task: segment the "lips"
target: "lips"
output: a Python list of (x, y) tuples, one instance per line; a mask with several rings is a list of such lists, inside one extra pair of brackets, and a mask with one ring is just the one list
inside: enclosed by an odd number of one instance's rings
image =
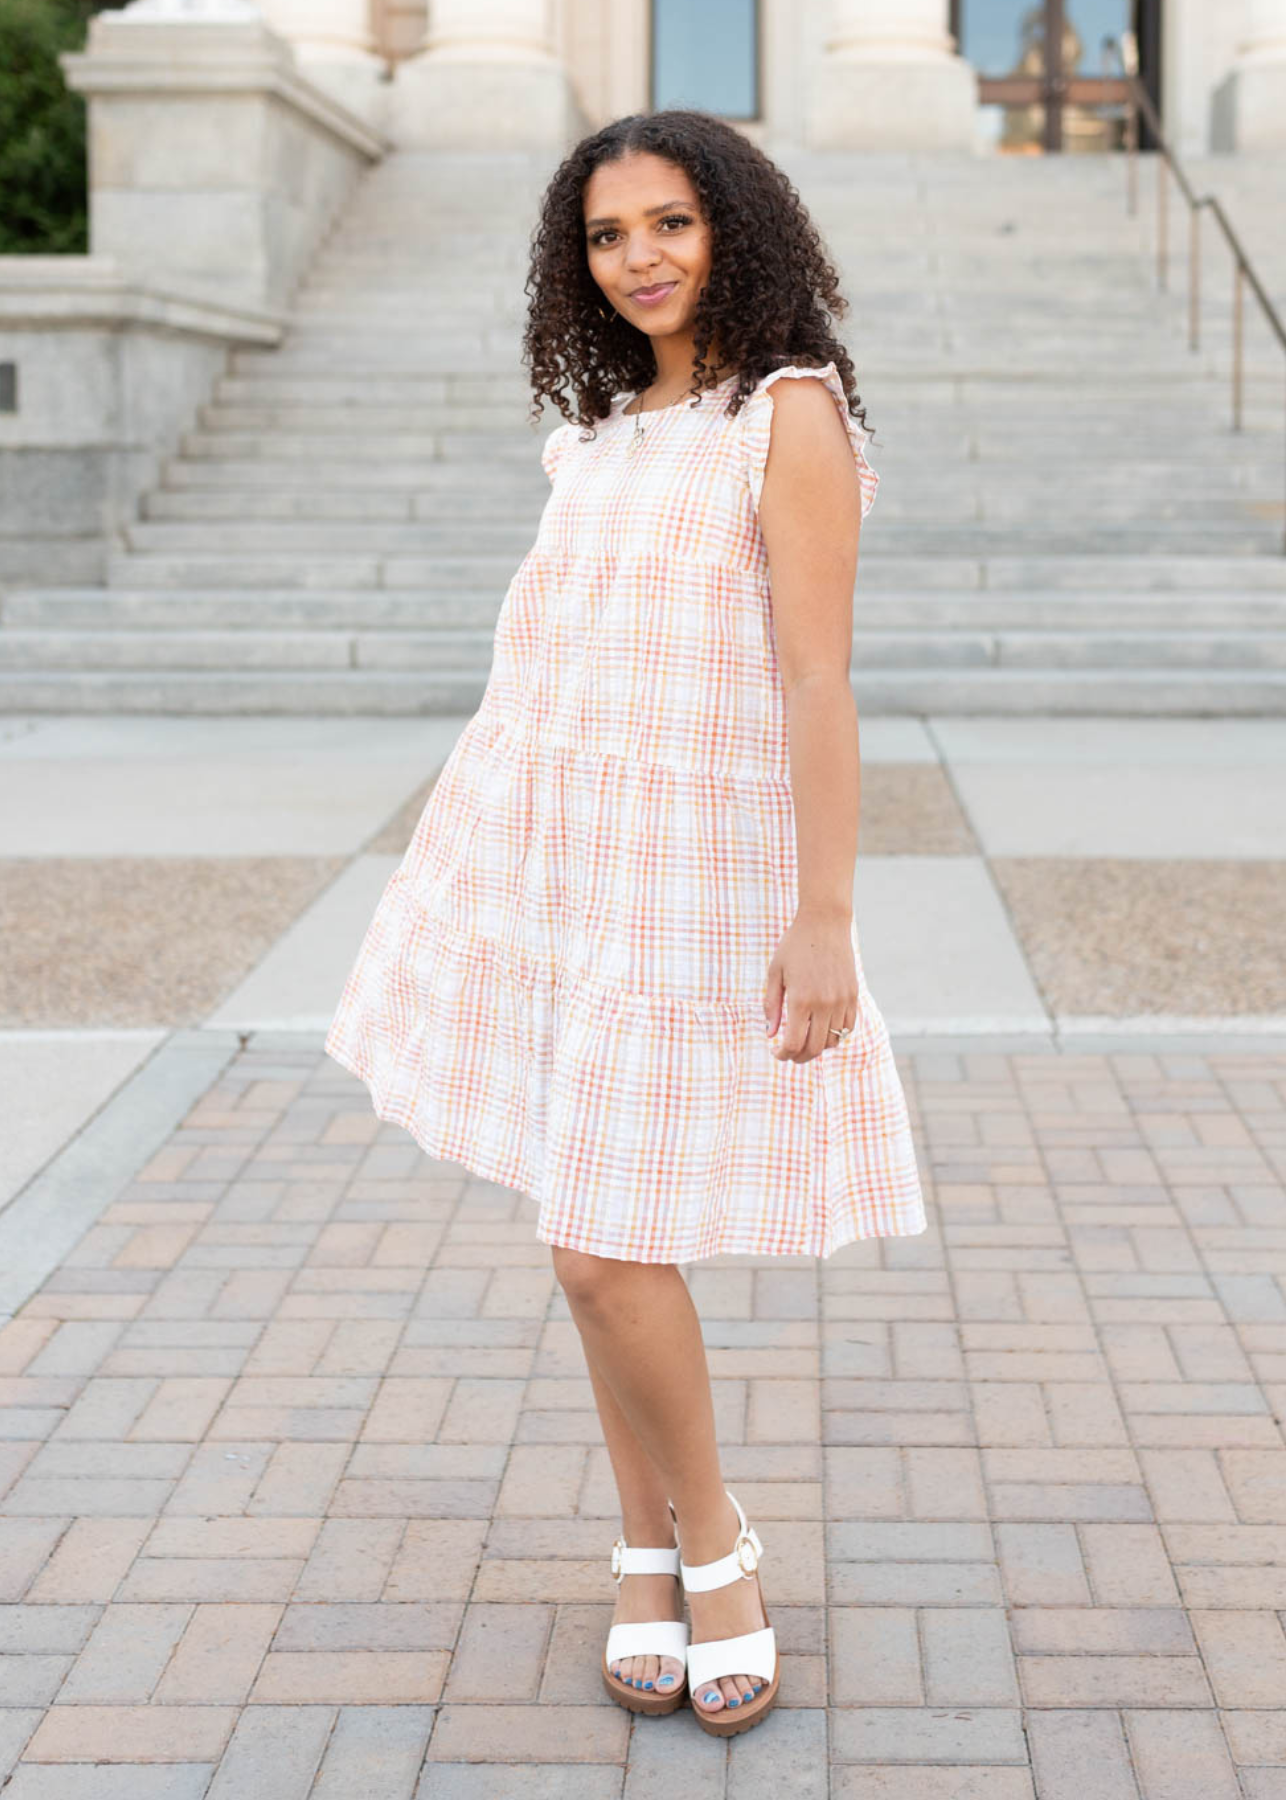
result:
[(631, 297), (637, 299), (655, 299), (676, 286), (677, 282), (671, 281), (633, 290)]

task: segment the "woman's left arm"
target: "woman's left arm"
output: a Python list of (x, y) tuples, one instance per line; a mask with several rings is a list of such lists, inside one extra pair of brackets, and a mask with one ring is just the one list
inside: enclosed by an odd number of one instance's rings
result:
[(855, 1024), (858, 990), (850, 936), (860, 803), (860, 765), (857, 711), (850, 684), (852, 605), (860, 536), (861, 493), (850, 439), (832, 396), (818, 379), (785, 379), (773, 384), (774, 417), (759, 506), (759, 517), (770, 569), (774, 637), (785, 698), (798, 865), (798, 909), (771, 962), (764, 996), (767, 1030), (774, 1035), (780, 1026), (783, 988), (788, 996), (790, 1016), (775, 1054), (801, 1062), (840, 1042), (830, 1028)]

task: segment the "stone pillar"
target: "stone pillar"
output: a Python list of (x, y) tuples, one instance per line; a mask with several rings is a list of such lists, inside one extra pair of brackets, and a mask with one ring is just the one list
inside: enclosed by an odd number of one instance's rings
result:
[(389, 128), (397, 145), (417, 148), (562, 151), (588, 127), (554, 44), (548, 0), (430, 0), (428, 29), (419, 52), (397, 64)]
[(1245, 22), (1233, 67), (1212, 94), (1212, 146), (1215, 150), (1279, 152), (1286, 148), (1286, 0), (1245, 0)]
[(974, 70), (957, 54), (948, 26), (949, 0), (834, 0), (831, 25), (806, 118), (806, 142), (814, 148), (888, 150), (972, 149), (975, 145), (977, 90)]
[(377, 53), (371, 18), (371, 0), (259, 0), (266, 22), (293, 46), (298, 66), (312, 80), (370, 123), (381, 123), (387, 111), (391, 92), (385, 61)]
[(387, 145), (367, 124), (299, 73), (289, 45), (266, 26), (253, 0), (134, 0), (122, 10), (95, 14), (84, 51), (60, 54), (66, 82), (88, 100), (90, 246), (95, 255), (112, 257), (123, 272), (160, 290), (277, 312), (286, 306), (317, 245), (358, 177)]

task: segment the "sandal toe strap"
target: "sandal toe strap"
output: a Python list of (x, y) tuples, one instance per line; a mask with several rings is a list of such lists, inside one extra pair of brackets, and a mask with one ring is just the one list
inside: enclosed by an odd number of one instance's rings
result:
[(615, 1624), (608, 1631), (605, 1655), (609, 1665), (619, 1658), (636, 1655), (670, 1656), (683, 1663), (688, 1645), (689, 1628), (686, 1621), (658, 1620)]
[(746, 1634), (688, 1645), (686, 1658), (689, 1686), (694, 1695), (702, 1684), (735, 1674), (758, 1675), (770, 1683), (776, 1671), (777, 1656), (774, 1627), (768, 1626)]

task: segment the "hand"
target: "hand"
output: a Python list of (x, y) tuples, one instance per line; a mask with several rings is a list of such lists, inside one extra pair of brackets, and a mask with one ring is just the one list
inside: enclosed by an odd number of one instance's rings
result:
[[(851, 939), (849, 915), (824, 915), (799, 912), (781, 939), (769, 965), (764, 992), (765, 1019), (769, 1035), (777, 1039), (769, 1046), (777, 1059), (804, 1062), (844, 1041), (830, 1030), (855, 1026), (858, 1002), (858, 980)], [(789, 1016), (782, 1025), (783, 1001), (787, 1004)]]

